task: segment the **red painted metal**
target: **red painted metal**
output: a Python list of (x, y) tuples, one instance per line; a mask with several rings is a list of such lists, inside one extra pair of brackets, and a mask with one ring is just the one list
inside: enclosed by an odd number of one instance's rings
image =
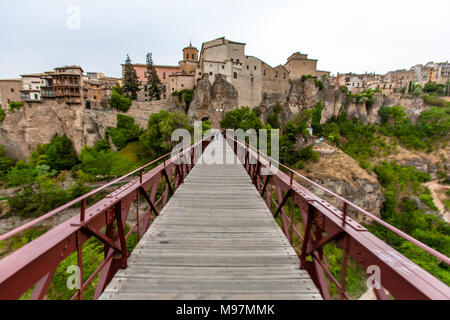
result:
[[(194, 163), (212, 139), (212, 135), (181, 151), (175, 155), (171, 153), (163, 156), (141, 167), (46, 214), (12, 231), (0, 236), (0, 241), (5, 240), (26, 230), (76, 204), (81, 202), (81, 209), (79, 214), (56, 226), (31, 242), (0, 260), (0, 300), (11, 299), (19, 299), (27, 290), (35, 285), (31, 299), (43, 299), (47, 289), (58, 265), (71, 254), (76, 252), (79, 271), (80, 287), (71, 299), (82, 299), (84, 292), (96, 277), (99, 276), (94, 298), (98, 298), (117, 271), (127, 266), (128, 253), (126, 247), (126, 239), (135, 231), (139, 233), (138, 237), (142, 236), (151, 224), (151, 216), (152, 212), (157, 216), (157, 205), (161, 208), (167, 203), (169, 193), (173, 193), (183, 180), (187, 173), (194, 165), (186, 166), (178, 162), (179, 158), (189, 155)], [(82, 246), (91, 236), (101, 240), (104, 245), (104, 260), (84, 283), (83, 281), (83, 265)], [(125, 224), (132, 204), (139, 199), (139, 194), (144, 195), (146, 201), (149, 205), (145, 213), (137, 218), (136, 224), (125, 235)], [(111, 193), (101, 200), (90, 207), (86, 209), (86, 200), (91, 196), (135, 174), (139, 176)], [(165, 187), (157, 200), (158, 188), (166, 182)], [(151, 166), (156, 166), (148, 172), (144, 171)], [(146, 192), (151, 188), (150, 197)]]
[[(396, 299), (450, 299), (450, 290), (448, 286), (408, 259), (371, 233), (359, 223), (348, 216), (348, 209), (351, 208), (424, 250), (449, 266), (450, 261), (448, 257), (417, 240), (372, 214), (287, 167), (263, 153), (243, 142), (239, 141), (233, 136), (229, 136), (224, 133), (227, 141), (233, 148), (249, 174), (252, 178), (257, 176), (259, 181), (259, 173), (254, 172), (255, 168), (264, 169), (267, 173), (270, 169), (273, 173), (270, 177), (262, 177), (263, 188), (260, 195), (266, 196), (266, 203), (275, 215), (280, 215), (282, 229), (288, 239), (292, 242), (292, 234), (296, 235), (302, 243), (300, 255), (301, 268), (306, 269), (325, 299), (330, 299), (328, 282), (332, 284), (338, 289), (341, 298), (346, 299), (350, 298), (345, 290), (346, 282), (347, 262), (349, 255), (366, 270), (370, 266), (375, 265), (379, 267), (381, 272), (381, 284)], [(338, 246), (343, 249), (343, 263), (341, 267), (340, 281), (337, 281), (327, 268), (323, 260), (323, 246), (331, 241), (335, 241)], [(320, 189), (343, 203), (342, 211), (336, 208), (314, 194), (296, 180), (304, 181)], [(289, 217), (285, 212), (284, 207), (291, 191), (294, 204), (299, 208), (301, 218), (299, 222), (304, 228), (303, 234), (298, 230), (293, 220), (294, 216)], [(383, 290), (376, 290), (377, 297), (386, 299)], [(257, 189), (260, 182), (252, 179)], [(275, 169), (273, 164), (277, 164), (282, 170)], [(328, 278), (330, 282), (325, 281), (325, 274)], [(275, 193), (277, 201), (273, 198)]]

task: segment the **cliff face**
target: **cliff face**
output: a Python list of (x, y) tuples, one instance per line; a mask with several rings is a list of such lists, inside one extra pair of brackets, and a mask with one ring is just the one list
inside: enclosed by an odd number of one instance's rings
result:
[(71, 139), (77, 152), (80, 152), (83, 142), (83, 116), (84, 114), (82, 106), (69, 106), (65, 104), (58, 104), (54, 102), (49, 102), (44, 104), (34, 103), (27, 103), (21, 108), (12, 112), (8, 112), (0, 127), (0, 142), (4, 147), (8, 155), (12, 156), (19, 159), (25, 159), (30, 155), (31, 151), (35, 150), (38, 144), (48, 143), (54, 134), (66, 134), (69, 139)]
[[(359, 166), (358, 162), (340, 150), (326, 143), (322, 143), (313, 147), (320, 155), (320, 160), (316, 163), (307, 163), (307, 168), (300, 170), (302, 174), (320, 185), (350, 201), (369, 212), (380, 217), (380, 209), (384, 200), (384, 196), (380, 185), (375, 175), (366, 171)], [(342, 209), (343, 203), (316, 187), (310, 185), (309, 189), (317, 195), (336, 207)], [(356, 212), (354, 209), (349, 209), (349, 214), (354, 218), (360, 222), (370, 222), (365, 215)], [(303, 180), (299, 179), (299, 182), (308, 187)]]
[[(37, 145), (48, 143), (54, 134), (62, 135), (64, 134), (73, 142), (75, 150), (79, 153), (83, 145), (92, 145), (97, 141), (104, 138), (107, 127), (116, 127), (116, 118), (117, 112), (109, 110), (94, 110), (86, 109), (81, 106), (69, 106), (66, 104), (59, 104), (54, 101), (47, 101), (44, 103), (27, 103), (21, 108), (12, 112), (8, 111), (4, 120), (0, 125), (0, 142), (4, 147), (8, 155), (18, 159), (27, 159), (32, 151), (36, 149)], [(132, 116), (141, 127), (146, 128), (148, 119), (151, 114), (167, 108), (168, 101), (155, 101), (153, 102), (133, 102), (133, 103), (126, 115)]]
[[(208, 75), (204, 74), (202, 78), (198, 82), (194, 91), (194, 96), (188, 112), (189, 117), (194, 120), (202, 120), (206, 118), (210, 120), (213, 127), (218, 128), (220, 127), (219, 121), (224, 113), (237, 107), (238, 103), (238, 93), (234, 86), (227, 82), (221, 74), (216, 74), (213, 86), (208, 79)], [(216, 111), (219, 109), (223, 111)]]

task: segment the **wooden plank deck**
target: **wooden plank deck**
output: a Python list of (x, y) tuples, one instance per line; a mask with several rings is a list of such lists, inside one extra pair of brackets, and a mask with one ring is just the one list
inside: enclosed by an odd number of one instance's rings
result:
[[(164, 300), (183, 299), (190, 300), (199, 299), (242, 300), (275, 299), (322, 299), (306, 270), (299, 270), (299, 258), (273, 218), (271, 213), (253, 185), (242, 164), (206, 164), (197, 163), (191, 172), (155, 220), (130, 256), (127, 269), (119, 271), (99, 299), (145, 299)], [(206, 160), (210, 163), (213, 157), (222, 158), (227, 155), (235, 158), (231, 148), (221, 138), (210, 143), (200, 160)]]

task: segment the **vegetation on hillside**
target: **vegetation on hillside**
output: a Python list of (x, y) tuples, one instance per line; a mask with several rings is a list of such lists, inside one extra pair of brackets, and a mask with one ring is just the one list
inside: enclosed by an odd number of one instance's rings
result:
[(130, 99), (122, 94), (122, 88), (118, 86), (114, 86), (116, 87), (113, 87), (112, 92), (110, 99), (110, 106), (118, 111), (123, 112), (127, 112), (129, 109), (132, 103), (131, 99)]

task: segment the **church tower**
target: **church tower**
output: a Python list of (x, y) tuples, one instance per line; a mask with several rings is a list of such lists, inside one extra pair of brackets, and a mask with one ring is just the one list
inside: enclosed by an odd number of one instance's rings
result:
[(195, 72), (198, 66), (198, 49), (192, 46), (190, 42), (189, 46), (184, 48), (183, 51), (183, 60), (179, 62), (183, 74), (195, 74)]

